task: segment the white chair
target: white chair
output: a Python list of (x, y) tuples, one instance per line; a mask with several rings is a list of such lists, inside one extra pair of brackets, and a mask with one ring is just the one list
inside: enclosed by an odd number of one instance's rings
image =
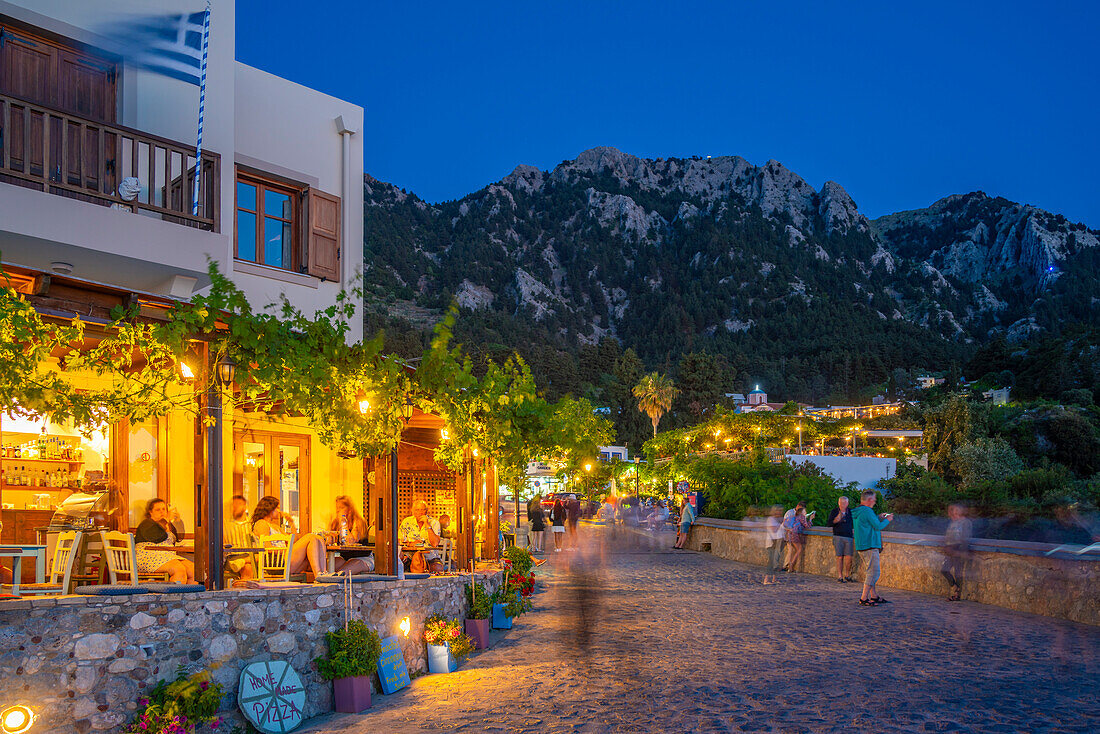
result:
[(454, 547), (452, 539), (444, 538), (440, 542), (440, 548), (441, 562), (445, 571), (450, 571), (454, 558)]
[(101, 531), (99, 535), (107, 565), (109, 582), (113, 585), (119, 584), (138, 585), (138, 574), (136, 570), (136, 555), (134, 535), (115, 531)]
[(261, 556), (257, 576), (260, 581), (290, 581), (289, 558), (294, 538), (293, 534), (272, 534), (261, 538), (263, 552)]
[(70, 586), (74, 564), (80, 547), (83, 539), (83, 533), (78, 531), (69, 531), (58, 534), (51, 564), (48, 583), (20, 584), (18, 592), (22, 595), (30, 595), (67, 594)]

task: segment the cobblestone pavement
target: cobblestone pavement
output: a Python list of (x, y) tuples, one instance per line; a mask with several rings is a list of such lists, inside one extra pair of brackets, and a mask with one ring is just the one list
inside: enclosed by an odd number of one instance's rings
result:
[(809, 732), (1100, 732), (1100, 629), (1011, 611), (879, 587), (889, 604), (871, 608), (857, 606), (859, 586), (806, 575), (781, 576), (778, 586), (762, 586), (758, 568), (688, 551), (658, 550), (619, 548), (610, 550), (592, 535), (584, 551), (549, 554), (550, 562), (540, 568), (545, 589), (536, 596), (536, 611), (517, 620), (513, 630), (496, 634), (492, 648), (470, 659), (453, 674), (420, 677), (403, 693), (375, 697), (375, 707), (363, 715), (336, 715), (306, 728), (314, 732), (664, 732), (711, 731)]

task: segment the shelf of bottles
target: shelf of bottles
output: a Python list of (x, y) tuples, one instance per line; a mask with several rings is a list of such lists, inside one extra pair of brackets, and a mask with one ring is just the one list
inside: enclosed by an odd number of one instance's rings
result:
[(102, 476), (106, 461), (106, 435), (98, 442), (92, 442), (67, 427), (47, 421), (16, 421), (4, 415), (0, 437), (0, 490), (3, 494), (3, 507), (14, 509), (52, 509), (72, 492), (78, 491), (84, 486), (90, 471), (97, 476)]

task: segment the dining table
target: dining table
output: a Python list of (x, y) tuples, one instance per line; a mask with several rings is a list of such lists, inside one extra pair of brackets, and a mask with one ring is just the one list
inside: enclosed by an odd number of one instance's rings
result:
[(22, 558), (33, 556), (36, 560), (35, 579), (38, 584), (45, 583), (46, 556), (47, 545), (1, 545), (0, 550), (0, 557), (12, 557), (12, 572), (13, 576), (12, 591), (12, 596), (20, 596), (19, 590), (21, 582), (22, 568)]
[(330, 574), (336, 572), (335, 563), (336, 556), (343, 552), (354, 553), (361, 556), (365, 556), (369, 552), (373, 552), (375, 548), (375, 544), (334, 544), (326, 546), (326, 564), (327, 570)]

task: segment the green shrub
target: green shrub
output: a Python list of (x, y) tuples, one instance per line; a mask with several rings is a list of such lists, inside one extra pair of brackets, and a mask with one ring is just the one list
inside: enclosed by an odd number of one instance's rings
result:
[(377, 633), (359, 620), (353, 620), (348, 623), (347, 629), (338, 629), (326, 634), (326, 641), (328, 648), (328, 656), (316, 658), (319, 674), (326, 680), (331, 680), (368, 675), (374, 672), (381, 653), (381, 641)]
[(506, 560), (510, 562), (513, 570), (521, 575), (526, 576), (534, 565), (534, 558), (527, 549), (512, 545), (505, 549), (503, 554)]
[(491, 595), (488, 593), (483, 584), (477, 583), (472, 586), (468, 584), (464, 587), (469, 610), (467, 614), (467, 619), (487, 619), (490, 617), (493, 603)]

